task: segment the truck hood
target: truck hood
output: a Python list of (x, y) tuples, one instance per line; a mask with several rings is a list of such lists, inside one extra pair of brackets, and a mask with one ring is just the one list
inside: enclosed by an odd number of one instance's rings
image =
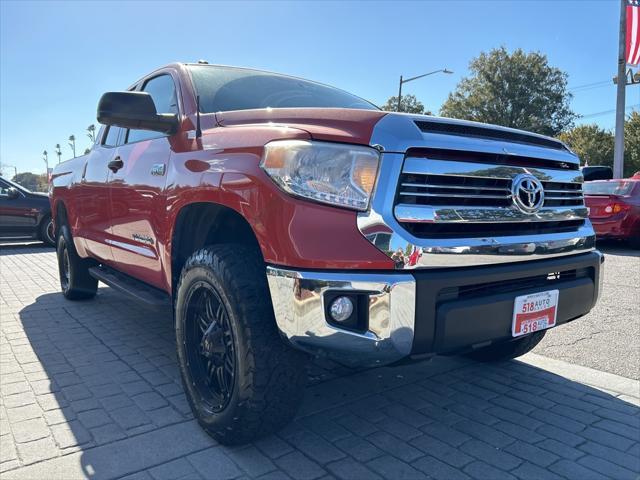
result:
[(552, 159), (573, 164), (578, 162), (577, 156), (560, 141), (553, 138), (521, 130), (476, 122), (439, 117), (372, 110), (333, 108), (292, 108), (288, 109), (262, 109), (233, 111), (216, 113), (216, 123), (223, 127), (265, 124), (294, 128), (305, 131), (314, 139), (370, 145), (375, 142), (383, 145), (386, 151), (404, 152), (412, 147), (451, 148), (453, 144), (457, 150), (476, 150), (480, 144), (484, 150), (495, 153), (527, 155)]
[(216, 122), (223, 127), (263, 124), (281, 125), (306, 131), (313, 138), (319, 140), (334, 141), (364, 144), (369, 144), (374, 127), (378, 121), (389, 113), (384, 111), (335, 108), (281, 108), (277, 109), (262, 109), (233, 111), (216, 113)]

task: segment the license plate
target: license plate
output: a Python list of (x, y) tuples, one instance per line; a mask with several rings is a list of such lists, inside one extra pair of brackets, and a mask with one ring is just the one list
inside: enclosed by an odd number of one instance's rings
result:
[(543, 292), (516, 297), (514, 304), (514, 309), (512, 323), (512, 336), (516, 337), (528, 334), (555, 326), (556, 321), (559, 290), (552, 290)]

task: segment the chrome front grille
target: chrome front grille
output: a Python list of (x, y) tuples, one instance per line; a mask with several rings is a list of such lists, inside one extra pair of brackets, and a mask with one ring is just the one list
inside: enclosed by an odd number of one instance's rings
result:
[[(580, 173), (574, 170), (546, 169), (523, 166), (486, 164), (461, 161), (437, 160), (430, 158), (408, 156), (405, 161), (399, 180), (394, 206), (395, 217), (407, 231), (418, 238), (441, 238), (525, 236), (575, 231), (584, 225), (587, 213), (584, 203)], [(537, 213), (525, 213), (515, 206), (512, 196), (512, 183), (517, 176), (525, 173), (532, 175), (541, 181), (544, 191), (544, 203)]]
[[(507, 178), (494, 178), (454, 175), (412, 174), (402, 173), (400, 183), (398, 203), (421, 205), (437, 205), (510, 207), (512, 203), (511, 196), (512, 180)], [(545, 194), (544, 207), (573, 206), (580, 206), (584, 204), (581, 183), (571, 182), (542, 181)]]
[[(591, 251), (595, 246), (595, 235), (582, 199), (582, 177), (577, 156), (557, 140), (511, 129), (456, 120), (388, 113), (375, 125), (370, 142), (382, 151), (378, 179), (369, 210), (357, 215), (358, 229), (369, 242), (393, 261), (397, 269), (462, 267), (534, 260)], [(546, 191), (546, 203), (541, 203), (540, 187)], [(518, 195), (512, 198), (512, 188)]]
[(511, 196), (510, 189), (511, 181), (507, 179), (474, 177), (450, 175), (416, 174), (401, 174), (399, 194), (399, 203), (422, 205), (447, 205), (505, 207), (509, 205)]
[(542, 183), (544, 188), (545, 198), (544, 206), (548, 207), (584, 205), (584, 201), (582, 187), (582, 183), (576, 182), (563, 182), (543, 181)]

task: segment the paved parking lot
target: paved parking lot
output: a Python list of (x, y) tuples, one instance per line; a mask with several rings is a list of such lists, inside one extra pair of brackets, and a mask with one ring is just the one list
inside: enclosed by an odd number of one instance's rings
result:
[[(249, 478), (351, 478), (355, 479), (560, 478), (637, 478), (640, 474), (640, 384), (638, 380), (638, 301), (640, 258), (628, 252), (614, 252), (607, 266), (608, 282), (601, 307), (579, 322), (553, 331), (533, 353), (520, 360), (489, 366), (453, 357), (399, 367), (357, 371), (318, 361), (310, 370), (310, 385), (298, 419), (276, 435), (241, 448), (224, 448), (205, 435), (193, 420), (179, 382), (170, 315), (153, 314), (104, 286), (95, 300), (81, 303), (67, 302), (60, 296), (54, 251), (40, 247), (0, 247), (0, 473), (2, 479), (126, 478), (130, 480)], [(631, 300), (620, 300), (622, 292)]]

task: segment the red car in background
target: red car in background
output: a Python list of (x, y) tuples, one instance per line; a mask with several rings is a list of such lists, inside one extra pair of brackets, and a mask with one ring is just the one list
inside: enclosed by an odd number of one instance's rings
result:
[(590, 210), (589, 217), (593, 225), (598, 239), (614, 239), (627, 241), (635, 248), (640, 248), (640, 175), (636, 174), (632, 178), (586, 182), (583, 186), (585, 203)]

